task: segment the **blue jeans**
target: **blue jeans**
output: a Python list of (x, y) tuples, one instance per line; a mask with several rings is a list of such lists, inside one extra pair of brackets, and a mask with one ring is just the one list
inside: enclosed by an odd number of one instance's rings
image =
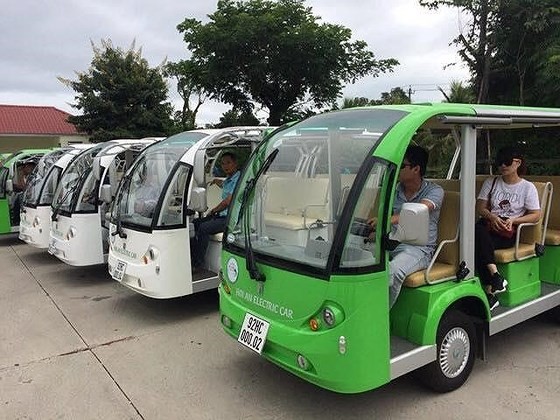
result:
[(389, 252), (390, 261), (389, 264), (389, 306), (392, 307), (397, 299), (404, 281), (407, 276), (412, 273), (427, 268), (430, 262), (432, 255), (431, 249), (423, 247), (400, 243), (394, 250)]
[(195, 236), (191, 241), (191, 256), (193, 267), (199, 267), (203, 266), (206, 252), (208, 247), (210, 235), (223, 232), (225, 227), (226, 217), (224, 216), (209, 216), (194, 220), (195, 230)]

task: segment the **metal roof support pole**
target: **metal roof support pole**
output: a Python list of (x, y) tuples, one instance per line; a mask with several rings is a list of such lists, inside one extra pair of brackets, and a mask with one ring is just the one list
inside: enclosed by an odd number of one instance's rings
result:
[(474, 275), (475, 266), (474, 261), (474, 239), (475, 211), (474, 204), (476, 201), (475, 193), (476, 185), (476, 148), (477, 130), (475, 126), (471, 124), (463, 124), (461, 127), (461, 175), (460, 185), (461, 189), (460, 200), (460, 261), (464, 261), (467, 267), (470, 271), (470, 275)]

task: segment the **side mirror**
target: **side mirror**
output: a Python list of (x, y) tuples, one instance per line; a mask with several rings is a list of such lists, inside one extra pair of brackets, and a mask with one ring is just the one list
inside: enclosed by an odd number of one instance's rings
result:
[(6, 179), (6, 191), (10, 193), (13, 192), (13, 181), (12, 179), (8, 179), (7, 181)]
[(207, 209), (206, 188), (197, 187), (192, 189), (191, 194), (190, 203), (188, 207), (192, 210), (196, 212), (205, 212)]
[(100, 191), (100, 197), (101, 201), (110, 204), (112, 201), (111, 186), (107, 184), (101, 186)]
[(391, 232), (389, 239), (413, 245), (418, 245), (422, 246), (427, 244), (429, 239), (429, 210), (426, 205), (418, 203), (404, 203), (399, 216), (399, 223), (397, 226), (396, 231)]
[(101, 168), (100, 159), (96, 157), (96, 158), (93, 159), (92, 170), (94, 178), (99, 181), (100, 179), (101, 181)]

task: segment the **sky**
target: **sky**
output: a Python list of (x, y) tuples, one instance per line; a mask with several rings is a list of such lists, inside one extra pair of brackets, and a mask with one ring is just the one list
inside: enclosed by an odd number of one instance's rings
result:
[[(135, 42), (136, 47), (142, 47), (142, 55), (153, 68), (165, 61), (175, 61), (188, 58), (188, 50), (176, 26), (186, 18), (195, 18), (207, 23), (207, 16), (216, 10), (216, 0), (3, 0), (0, 21), (2, 32), (0, 39), (0, 104), (53, 106), (75, 115), (78, 111), (70, 105), (75, 102), (73, 91), (58, 80), (56, 76), (76, 80), (76, 72), (88, 71), (93, 56), (92, 42), (99, 46), (102, 39), (110, 39), (114, 46), (127, 49)], [(306, 4), (324, 23), (339, 24), (351, 29), (353, 40), (364, 40), (377, 59), (396, 58), (400, 63), (392, 73), (382, 74), (378, 78), (367, 77), (345, 87), (342, 93), (343, 97), (365, 97), (378, 100), (383, 92), (389, 92), (393, 87), (411, 88), (413, 102), (440, 101), (444, 98), (436, 87), (448, 88), (450, 81), (467, 81), (470, 75), (456, 53), (456, 46), (448, 46), (463, 24), (456, 9), (447, 8), (431, 11), (418, 5), (418, 0), (306, 0)], [(226, 104), (204, 102), (196, 119), (199, 125), (218, 121), (221, 114), (230, 108)], [(176, 93), (175, 86), (170, 82), (170, 99), (178, 110), (182, 101)]]

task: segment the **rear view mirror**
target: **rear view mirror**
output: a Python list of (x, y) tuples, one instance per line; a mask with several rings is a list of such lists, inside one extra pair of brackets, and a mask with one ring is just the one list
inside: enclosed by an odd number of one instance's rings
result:
[(107, 184), (101, 186), (100, 191), (100, 198), (102, 202), (104, 202), (108, 204), (112, 202), (111, 186)]
[(419, 203), (404, 203), (399, 216), (399, 223), (395, 231), (390, 234), (389, 239), (404, 243), (423, 246), (428, 243), (429, 235), (429, 210), (426, 205)]
[(189, 209), (190, 209), (196, 212), (204, 212), (207, 210), (206, 189), (200, 187), (192, 188)]

